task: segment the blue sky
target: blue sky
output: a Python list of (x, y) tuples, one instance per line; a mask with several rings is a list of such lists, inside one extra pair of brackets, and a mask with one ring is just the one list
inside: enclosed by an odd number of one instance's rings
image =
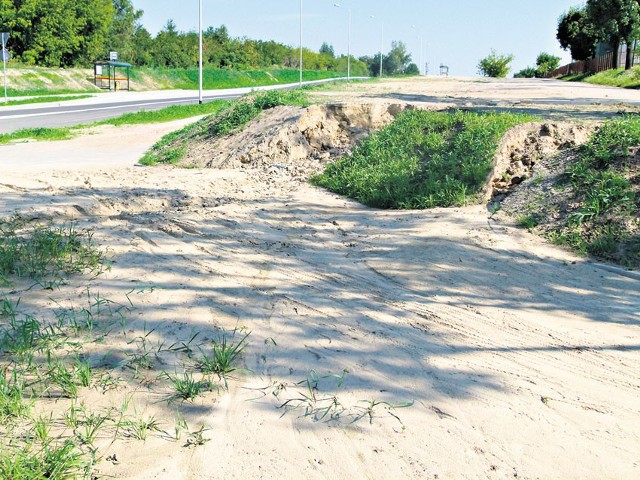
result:
[[(379, 51), (384, 23), (384, 46), (387, 51), (392, 40), (401, 40), (406, 44), (416, 64), (420, 57), (420, 35), (423, 39), (423, 58), (429, 63), (430, 73), (435, 73), (440, 63), (448, 64), (452, 75), (475, 76), (478, 62), (494, 48), (498, 53), (510, 53), (516, 56), (512, 65), (514, 72), (535, 63), (536, 54), (546, 51), (562, 58), (563, 64), (570, 61), (569, 55), (559, 48), (555, 35), (558, 17), (570, 7), (584, 3), (578, 0), (318, 0), (303, 0), (303, 45), (317, 51), (323, 42), (333, 45), (336, 53), (347, 53), (348, 7), (352, 12), (352, 55), (371, 55)], [(205, 27), (226, 24), (232, 36), (276, 40), (296, 47), (299, 43), (299, 0), (203, 0), (203, 23)], [(133, 0), (134, 7), (144, 10), (142, 22), (151, 33), (156, 34), (169, 19), (173, 19), (180, 31), (197, 30), (198, 20), (198, 0)], [(335, 2), (341, 4), (342, 8), (333, 7)]]

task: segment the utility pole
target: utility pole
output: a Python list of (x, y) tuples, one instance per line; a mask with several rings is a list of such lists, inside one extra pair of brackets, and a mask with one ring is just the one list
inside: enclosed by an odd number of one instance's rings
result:
[(380, 53), (380, 78), (382, 78), (383, 74), (383, 59), (384, 39), (384, 20), (382, 20), (381, 46)]
[[(382, 78), (383, 70), (383, 59), (384, 39), (384, 21), (385, 20), (381, 19), (382, 27), (381, 32), (381, 37), (380, 58), (380, 71), (379, 75), (381, 79)], [(371, 18), (375, 19), (377, 17), (374, 15), (370, 15), (370, 19)]]
[(203, 103), (203, 33), (202, 10), (202, 0), (199, 0), (199, 104), (202, 105)]
[(303, 48), (302, 44), (303, 38), (303, 0), (300, 0), (300, 23), (299, 27), (300, 33), (300, 41), (299, 64), (299, 86), (302, 87), (303, 77)]
[(6, 49), (6, 44), (9, 37), (9, 33), (4, 32), (0, 34), (0, 39), (1, 47), (0, 53), (2, 56), (3, 63), (4, 83), (4, 93), (5, 103), (8, 103), (7, 89), (7, 85), (6, 64), (11, 57), (9, 53)]
[[(348, 50), (347, 73), (347, 80), (350, 80), (350, 68), (351, 48), (351, 34), (352, 16), (352, 12), (350, 7), (348, 10)], [(334, 3), (334, 7), (342, 8), (342, 4)]]

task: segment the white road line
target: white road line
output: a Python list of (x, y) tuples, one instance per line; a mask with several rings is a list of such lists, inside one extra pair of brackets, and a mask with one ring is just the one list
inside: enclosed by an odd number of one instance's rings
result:
[[(45, 116), (57, 115), (75, 113), (82, 113), (94, 111), (118, 109), (132, 107), (140, 107), (152, 105), (164, 105), (174, 103), (181, 103), (188, 99), (177, 99), (179, 100), (161, 101), (132, 104), (127, 104), (95, 108), (89, 108), (77, 110), (71, 110), (51, 112), (46, 112), (27, 114), (0, 116), (0, 120), (5, 119), (12, 119)], [(195, 98), (194, 102), (198, 100)]]

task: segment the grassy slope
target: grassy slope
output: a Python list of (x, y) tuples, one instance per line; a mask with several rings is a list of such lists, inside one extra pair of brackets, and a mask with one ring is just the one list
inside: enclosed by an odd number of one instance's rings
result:
[(304, 106), (309, 104), (306, 94), (300, 90), (275, 90), (247, 95), (236, 101), (220, 102), (219, 113), (203, 119), (178, 131), (170, 133), (164, 137), (151, 148), (140, 161), (141, 164), (151, 166), (159, 164), (176, 164), (186, 155), (189, 143), (201, 137), (207, 137), (214, 138), (222, 136), (241, 128), (259, 115), (262, 111), (282, 105), (295, 105)]
[[(101, 91), (92, 84), (93, 70), (81, 69), (52, 69), (29, 67), (13, 67), (8, 70), (8, 97), (58, 95), (89, 92), (97, 93)], [(203, 88), (208, 89), (235, 88), (294, 83), (299, 80), (299, 70), (270, 70), (240, 71), (216, 69), (206, 69), (203, 73)], [(167, 69), (133, 68), (131, 73), (132, 77), (132, 90), (169, 89), (198, 89), (198, 69)], [(303, 71), (303, 79), (307, 81), (346, 76), (341, 72), (313, 71)]]
[(575, 157), (567, 167), (562, 179), (546, 194), (542, 193), (540, 201), (531, 203), (527, 212), (522, 212), (517, 220), (521, 225), (545, 236), (555, 243), (567, 246), (582, 254), (589, 254), (633, 268), (640, 268), (640, 165), (638, 161), (638, 153), (640, 146), (640, 119), (632, 117), (608, 121), (593, 136), (590, 141), (577, 152)]
[(432, 112), (419, 110), (405, 112), (390, 125), (372, 135), (355, 148), (351, 155), (328, 166), (324, 173), (312, 179), (312, 183), (355, 199), (367, 205), (382, 208), (429, 208), (439, 206), (463, 205), (473, 201), (485, 186), (500, 139), (508, 129), (520, 123), (531, 121), (531, 117), (509, 114), (484, 114), (465, 112)]
[(562, 79), (570, 81), (582, 81), (593, 84), (629, 88), (640, 88), (640, 66), (636, 66), (626, 71), (623, 69), (609, 70), (595, 74), (587, 74), (573, 75), (562, 77)]

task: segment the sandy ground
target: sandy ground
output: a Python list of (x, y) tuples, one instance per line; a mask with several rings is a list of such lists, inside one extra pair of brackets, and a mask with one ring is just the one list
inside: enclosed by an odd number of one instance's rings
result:
[[(177, 125), (112, 129), (59, 144), (29, 144), (0, 147), (0, 216), (14, 212), (75, 218), (82, 227), (89, 225), (114, 262), (110, 271), (91, 281), (75, 280), (56, 294), (77, 301), (90, 289), (116, 301), (138, 287), (130, 322), (132, 336), (155, 327), (154, 340), (185, 341), (195, 329), (212, 336), (219, 327), (252, 331), (243, 361), (248, 370), (229, 382), (229, 391), (207, 395), (180, 408), (190, 425), (205, 424), (207, 442), (194, 448), (153, 435), (146, 442), (120, 441), (108, 445), (104, 455), (116, 454), (120, 463), (100, 462), (99, 475), (140, 479), (297, 478), (443, 479), (448, 478), (634, 479), (640, 477), (640, 280), (635, 275), (577, 258), (493, 216), (483, 207), (396, 212), (374, 210), (284, 177), (265, 185), (252, 170), (141, 168), (133, 165), (139, 153)], [(278, 406), (301, 397), (305, 379), (348, 371), (340, 388), (333, 378), (320, 379), (313, 414), (332, 401), (344, 407), (342, 419), (315, 421), (295, 400), (289, 410)], [(176, 406), (159, 401), (155, 392), (129, 385), (111, 396), (131, 394), (140, 409), (158, 415), (171, 430)], [(394, 82), (376, 85), (380, 96), (409, 94), (428, 85), (423, 81), (410, 87)], [(23, 298), (23, 307), (46, 305), (51, 292), (33, 291)], [(451, 94), (469, 85), (449, 81)], [(35, 151), (49, 152), (46, 163), (33, 157)], [(70, 166), (70, 156), (86, 160)], [(501, 84), (507, 98), (517, 95)], [(413, 406), (388, 409), (409, 401)]]

